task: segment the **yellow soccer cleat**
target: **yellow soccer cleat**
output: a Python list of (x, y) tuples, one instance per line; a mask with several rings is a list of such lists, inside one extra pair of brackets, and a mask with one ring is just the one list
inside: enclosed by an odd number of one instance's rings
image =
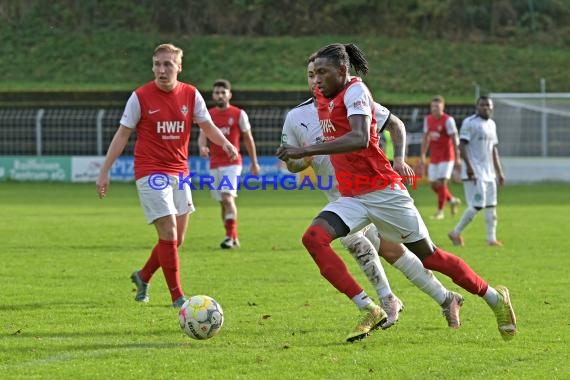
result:
[(359, 322), (355, 328), (348, 335), (346, 339), (349, 342), (360, 340), (368, 336), (370, 331), (378, 328), (387, 321), (387, 315), (383, 309), (377, 305), (371, 302), (367, 307), (363, 309), (363, 313)]
[(499, 300), (496, 306), (492, 308), (496, 317), (499, 331), (503, 339), (506, 341), (513, 339), (517, 332), (516, 325), (516, 318), (510, 299), (508, 288), (499, 285), (495, 288), (499, 296)]

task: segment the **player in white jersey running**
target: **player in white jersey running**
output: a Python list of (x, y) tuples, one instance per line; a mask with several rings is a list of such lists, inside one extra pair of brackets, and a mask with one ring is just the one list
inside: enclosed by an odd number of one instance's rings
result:
[(462, 168), (462, 176), (465, 194), (468, 206), (454, 230), (447, 234), (455, 245), (463, 245), (464, 241), (461, 233), (481, 209), (485, 209), (485, 219), (487, 230), (487, 243), (491, 246), (501, 246), (502, 244), (496, 237), (497, 217), (496, 213), (497, 197), (497, 184), (502, 187), (505, 179), (502, 168), (497, 147), (498, 141), (495, 122), (491, 119), (493, 108), (493, 102), (489, 97), (481, 96), (476, 103), (476, 113), (463, 121), (460, 133), (460, 143), (459, 148), (464, 164)]
[[(402, 245), (379, 239), (379, 234), (375, 224), (370, 224), (363, 229), (340, 239), (342, 244), (352, 255), (375, 289), (380, 299), (382, 307), (387, 315), (387, 320), (381, 327), (385, 329), (391, 326), (398, 320), (399, 312), (403, 309), (403, 305), (399, 298), (393, 294), (384, 270), (380, 261), (377, 250), (392, 265), (398, 269), (413, 283), (432, 298), (442, 307), (443, 313), (447, 320), (449, 327), (458, 328), (460, 324), (459, 315), (459, 310), (463, 302), (462, 296), (458, 294), (447, 290), (433, 275), (431, 271), (425, 269), (419, 259)], [(313, 98), (311, 98), (290, 111), (287, 115), (284, 124), (282, 136), (282, 143), (297, 147), (318, 144), (323, 142), (323, 135), (319, 123), (317, 109)], [(316, 175), (329, 189), (324, 192), (330, 203), (340, 197), (332, 164), (328, 155), (319, 155), (300, 159), (291, 159), (286, 162), (288, 169), (292, 172), (299, 172), (311, 165)], [(380, 104), (376, 104), (375, 112), (379, 132), (385, 129), (392, 131), (396, 128), (404, 128), (402, 121)], [(312, 93), (315, 85), (313, 63), (309, 62), (307, 69), (308, 84)]]

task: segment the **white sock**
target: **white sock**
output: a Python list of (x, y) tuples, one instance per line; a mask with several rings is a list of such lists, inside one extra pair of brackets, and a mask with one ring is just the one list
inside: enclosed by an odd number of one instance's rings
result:
[(440, 305), (445, 301), (448, 291), (434, 275), (431, 271), (425, 269), (421, 261), (411, 252), (406, 248), (404, 254), (392, 265), (401, 271), (413, 284), (433, 299)]
[(364, 235), (372, 244), (376, 251), (378, 251), (380, 246), (380, 240), (379, 233), (376, 226), (373, 223), (366, 228)]
[(499, 298), (498, 294), (496, 290), (490, 286), (488, 286), (488, 288), (484, 296), (483, 297), (489, 306), (493, 307), (497, 305)]
[(477, 213), (479, 211), (472, 207), (468, 207), (464, 212), (459, 222), (456, 226), (454, 230), (455, 235), (456, 234), (460, 234), (465, 228), (472, 220)]
[(490, 241), (496, 241), (496, 233), (497, 219), (496, 208), (494, 207), (488, 207), (490, 208), (485, 208), (485, 219), (487, 231), (487, 240)]
[(356, 305), (359, 309), (363, 309), (367, 307), (369, 305), (373, 303), (373, 302), (370, 297), (369, 297), (365, 291), (362, 291), (362, 292), (352, 298), (352, 300)]
[[(380, 247), (380, 236), (377, 228), (374, 224), (370, 224), (364, 231), (364, 235), (371, 243), (376, 250), (377, 252)], [(384, 297), (388, 297), (393, 295), (391, 292), (390, 293), (383, 296), (378, 293), (380, 297), (381, 301)]]
[(362, 270), (376, 290), (379, 297), (382, 298), (386, 297), (392, 294), (392, 292), (387, 277), (380, 261), (378, 253), (370, 241), (366, 238), (362, 232), (358, 232), (341, 238), (341, 242), (355, 259)]

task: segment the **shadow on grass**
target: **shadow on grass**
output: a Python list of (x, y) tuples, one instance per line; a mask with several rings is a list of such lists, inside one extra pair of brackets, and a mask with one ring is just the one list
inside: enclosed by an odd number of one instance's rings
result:
[[(117, 304), (113, 303), (112, 304), (105, 302), (95, 303), (87, 299), (83, 300), (79, 299), (75, 301), (55, 302), (38, 302), (22, 304), (0, 304), (0, 312), (4, 311), (13, 312), (31, 310), (36, 310), (40, 309), (44, 310), (52, 308), (60, 308), (58, 309), (73, 307), (81, 307), (82, 310), (109, 308), (117, 308)], [(142, 304), (132, 303), (132, 308), (137, 308), (164, 309), (171, 309), (176, 311), (171, 305), (166, 303), (160, 304)]]
[[(77, 360), (91, 359), (96, 357), (114, 354), (118, 352), (145, 350), (156, 350), (190, 348), (194, 351), (203, 347), (198, 344), (192, 344), (189, 340), (185, 342), (175, 343), (171, 342), (143, 343), (107, 344), (101, 343), (58, 346), (59, 353), (48, 356), (19, 362), (15, 361), (8, 363), (5, 367), (19, 368), (33, 366), (48, 365)], [(10, 351), (19, 351), (29, 353), (30, 347), (18, 347), (10, 349)]]
[(0, 304), (0, 311), (21, 311), (30, 310), (45, 309), (51, 307), (85, 307), (85, 301), (78, 300), (70, 302), (69, 301), (63, 302), (42, 302), (22, 304)]
[(157, 329), (146, 329), (142, 328), (138, 330), (119, 329), (112, 331), (105, 331), (89, 330), (64, 332), (60, 331), (48, 331), (36, 330), (32, 328), (20, 328), (8, 333), (0, 335), (0, 337), (11, 337), (15, 339), (20, 339), (24, 338), (29, 339), (36, 339), (40, 340), (45, 339), (51, 339), (55, 340), (60, 339), (76, 339), (106, 337), (122, 337), (127, 336), (136, 337), (147, 336), (151, 337), (168, 335), (178, 331), (182, 334), (181, 330), (172, 329), (172, 326), (176, 327), (174, 323), (170, 326), (166, 325), (165, 328)]

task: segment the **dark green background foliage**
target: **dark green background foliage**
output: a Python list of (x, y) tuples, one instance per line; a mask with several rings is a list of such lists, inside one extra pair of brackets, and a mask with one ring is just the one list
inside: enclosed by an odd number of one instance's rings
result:
[(334, 42), (355, 42), (366, 52), (371, 68), (367, 81), (384, 102), (423, 102), (435, 93), (442, 93), (452, 102), (472, 102), (475, 82), (482, 86), (483, 91), (508, 92), (537, 92), (540, 78), (546, 78), (548, 91), (568, 91), (570, 58), (570, 0), (453, 1), (419, 0), (382, 1), (340, 0), (303, 2), (282, 0), (270, 1), (227, 0), (223, 1), (184, 0), (164, 1), (59, 0), (48, 2), (33, 0), (8, 0), (0, 3), (0, 64), (4, 75), (0, 80), (0, 91), (27, 90), (128, 90), (152, 78), (150, 54), (156, 44), (168, 41), (181, 46), (185, 50), (184, 67), (181, 79), (207, 89), (215, 78), (226, 77), (233, 81), (236, 89), (278, 90), (305, 89), (304, 64), (308, 55), (323, 45)]
[(453, 40), (491, 38), (541, 38), (557, 43), (569, 44), (568, 36), (570, 29), (570, 2), (566, 0), (387, 0), (318, 0), (305, 2), (289, 0), (173, 0), (169, 1), (147, 0), (140, 1), (90, 0), (59, 0), (48, 2), (36, 0), (9, 0), (2, 3), (0, 16), (4, 23), (32, 28), (44, 24), (74, 32), (87, 32), (100, 28), (110, 28), (116, 30), (149, 31), (198, 35), (220, 34), (258, 36), (336, 34), (341, 30), (360, 35), (381, 35), (395, 37), (441, 37)]

